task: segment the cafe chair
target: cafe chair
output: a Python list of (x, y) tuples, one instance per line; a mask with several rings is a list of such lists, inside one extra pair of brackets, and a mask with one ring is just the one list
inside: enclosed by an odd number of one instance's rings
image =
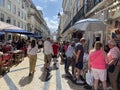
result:
[(12, 59), (13, 55), (11, 54), (3, 54), (2, 56), (1, 54), (0, 61), (0, 74), (2, 74), (7, 71), (8, 72), (9, 72), (11, 67), (12, 67), (12, 65), (13, 57)]

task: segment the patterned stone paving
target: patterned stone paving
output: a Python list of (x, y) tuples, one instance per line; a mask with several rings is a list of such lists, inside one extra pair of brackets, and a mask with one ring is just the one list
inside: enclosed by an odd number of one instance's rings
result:
[[(36, 66), (36, 70), (34, 76), (29, 77), (28, 75), (29, 71), (29, 61), (27, 57), (20, 63), (18, 65), (14, 66), (9, 70), (11, 71), (3, 76), (0, 76), (0, 90), (85, 90), (82, 85), (76, 85), (70, 81), (70, 80), (65, 77), (64, 69), (64, 65), (60, 65), (58, 61), (57, 67), (58, 65), (58, 69), (56, 71), (54, 68), (51, 63), (51, 69), (52, 69), (50, 73), (51, 74), (48, 74), (47, 73), (42, 70), (44, 70), (43, 67), (44, 62), (43, 58), (44, 58), (42, 51), (41, 53), (38, 53), (38, 57)], [(49, 76), (46, 79), (47, 74)], [(60, 61), (60, 58), (57, 59)]]

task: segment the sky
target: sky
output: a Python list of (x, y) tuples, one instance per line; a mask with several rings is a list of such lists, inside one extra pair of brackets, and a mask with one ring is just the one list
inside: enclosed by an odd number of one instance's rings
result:
[(62, 9), (61, 10), (62, 4), (62, 0), (32, 0), (38, 10), (42, 10), (43, 14), (43, 16), (47, 24), (50, 29), (51, 32), (55, 32), (57, 30), (59, 22), (58, 14)]

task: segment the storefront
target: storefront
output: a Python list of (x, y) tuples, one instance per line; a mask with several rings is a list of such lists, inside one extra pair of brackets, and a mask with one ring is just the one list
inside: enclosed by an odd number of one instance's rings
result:
[(116, 40), (117, 43), (120, 42), (120, 12), (119, 14), (120, 10), (120, 7), (117, 6), (108, 10), (108, 18), (109, 16), (107, 30), (106, 41), (109, 41), (107, 40), (112, 39)]

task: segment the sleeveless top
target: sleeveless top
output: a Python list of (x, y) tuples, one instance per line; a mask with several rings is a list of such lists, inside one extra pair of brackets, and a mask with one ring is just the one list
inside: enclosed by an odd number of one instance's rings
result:
[(99, 69), (106, 69), (106, 65), (105, 56), (102, 50), (98, 50), (96, 51), (91, 53), (89, 57), (90, 57), (90, 63), (92, 68)]

